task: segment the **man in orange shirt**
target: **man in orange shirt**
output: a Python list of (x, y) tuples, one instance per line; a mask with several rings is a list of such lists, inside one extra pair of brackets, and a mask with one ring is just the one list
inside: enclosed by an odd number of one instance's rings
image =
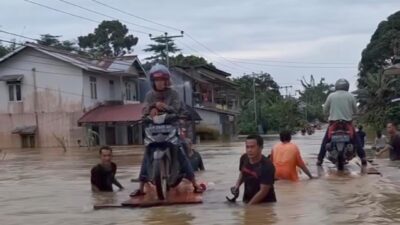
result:
[(275, 175), (276, 179), (288, 180), (295, 181), (299, 180), (297, 169), (299, 166), (308, 176), (311, 180), (313, 178), (310, 172), (306, 166), (300, 154), (299, 149), (296, 144), (290, 142), (291, 140), (291, 131), (282, 131), (280, 134), (281, 143), (276, 144), (273, 148), (271, 154), (271, 158), (276, 169)]

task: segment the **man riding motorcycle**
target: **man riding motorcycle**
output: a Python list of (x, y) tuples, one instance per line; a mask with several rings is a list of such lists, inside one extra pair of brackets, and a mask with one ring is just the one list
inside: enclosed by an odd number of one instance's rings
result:
[(324, 113), (327, 114), (329, 113), (329, 126), (323, 139), (322, 143), (318, 157), (317, 166), (321, 166), (326, 153), (326, 145), (329, 141), (331, 133), (336, 125), (336, 122), (341, 121), (345, 121), (352, 137), (352, 142), (356, 149), (357, 153), (361, 160), (363, 166), (367, 164), (365, 156), (365, 152), (361, 145), (361, 141), (356, 135), (354, 126), (352, 124), (353, 117), (357, 112), (357, 108), (356, 101), (354, 97), (349, 91), (349, 82), (345, 79), (339, 79), (335, 84), (335, 92), (330, 94), (327, 99), (324, 105)]
[[(149, 117), (153, 118), (160, 113), (165, 113), (169, 114), (182, 115), (183, 111), (182, 105), (178, 93), (174, 90), (170, 88), (170, 78), (171, 74), (167, 67), (160, 64), (156, 64), (151, 69), (149, 73), (151, 84), (153, 90), (148, 92), (145, 98), (146, 107), (144, 109), (144, 117)], [(182, 171), (187, 179), (191, 181), (196, 191), (202, 191), (202, 187), (196, 182), (193, 170), (187, 157), (180, 146), (177, 146), (177, 157)], [(148, 167), (151, 162), (151, 154), (147, 148), (143, 159), (139, 177), (140, 183), (139, 189), (131, 193), (131, 197), (140, 195), (144, 195), (144, 184), (149, 181)]]

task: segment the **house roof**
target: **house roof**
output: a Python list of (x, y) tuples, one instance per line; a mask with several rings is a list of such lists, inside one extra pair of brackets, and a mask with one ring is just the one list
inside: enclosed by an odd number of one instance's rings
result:
[(17, 75), (8, 75), (0, 76), (0, 81), (21, 81), (23, 79), (24, 75), (19, 74)]
[(12, 132), (14, 134), (32, 135), (35, 134), (37, 127), (35, 126), (18, 126), (20, 127), (16, 127)]
[(143, 104), (124, 104), (122, 105), (102, 105), (95, 108), (84, 114), (78, 121), (78, 125), (82, 126), (80, 125), (87, 123), (94, 123), (117, 122), (136, 122), (142, 119), (142, 112), (145, 105)]
[(400, 75), (400, 63), (399, 63), (392, 65), (386, 68), (385, 67), (384, 74), (385, 75)]
[(97, 72), (104, 73), (129, 73), (132, 65), (136, 67), (139, 72), (138, 76), (145, 76), (145, 73), (137, 56), (134, 55), (128, 56), (109, 58), (104, 58), (99, 60), (93, 59), (88, 58), (78, 54), (58, 49), (53, 47), (45, 46), (30, 42), (26, 42), (24, 45), (0, 59), (0, 63), (8, 59), (17, 54), (23, 50), (27, 48), (32, 48), (40, 52), (58, 59), (87, 71)]

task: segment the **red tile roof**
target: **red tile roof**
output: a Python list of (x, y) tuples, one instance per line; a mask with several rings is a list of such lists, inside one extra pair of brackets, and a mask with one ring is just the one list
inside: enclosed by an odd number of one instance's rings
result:
[(126, 104), (122, 105), (103, 105), (95, 108), (86, 113), (78, 120), (78, 124), (80, 125), (84, 123), (91, 123), (114, 122), (132, 122), (139, 121), (142, 117), (142, 112), (145, 105), (143, 104)]

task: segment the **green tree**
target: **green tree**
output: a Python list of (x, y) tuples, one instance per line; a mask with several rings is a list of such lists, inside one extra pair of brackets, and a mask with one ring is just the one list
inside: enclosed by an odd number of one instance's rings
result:
[(72, 52), (73, 51), (78, 51), (78, 49), (75, 42), (73, 41), (63, 40), (65, 41), (60, 41), (61, 36), (57, 36), (49, 34), (42, 34), (40, 40), (39, 39), (37, 43), (43, 45), (58, 48), (56, 49), (60, 49)]
[(78, 42), (79, 46), (89, 53), (92, 56), (97, 57), (101, 57), (105, 56), (109, 57), (114, 56), (119, 56), (131, 51), (132, 47), (138, 43), (138, 38), (128, 33), (128, 28), (116, 19), (112, 21), (102, 21), (94, 31), (85, 36), (78, 36)]
[(7, 46), (3, 46), (0, 41), (0, 58), (9, 53), (9, 48)]
[(367, 84), (366, 82), (368, 74), (376, 74), (385, 66), (389, 65), (394, 55), (394, 44), (399, 43), (400, 37), (400, 11), (399, 11), (389, 16), (387, 20), (381, 22), (372, 36), (370, 42), (362, 52), (362, 56), (361, 60), (359, 64), (359, 88), (364, 88)]
[[(239, 85), (240, 103), (241, 112), (238, 119), (238, 125), (241, 133), (245, 134), (257, 132), (257, 127), (255, 123), (254, 102), (256, 105), (257, 121), (258, 125), (262, 127), (264, 131), (271, 130), (279, 131), (280, 129), (287, 128), (294, 129), (301, 118), (301, 115), (298, 111), (298, 105), (296, 101), (290, 98), (284, 99), (280, 94), (278, 84), (275, 82), (270, 74), (265, 73), (260, 75), (245, 75), (239, 78), (234, 79), (234, 82)], [(254, 100), (253, 87), (255, 86), (255, 102)]]
[(144, 59), (154, 62), (162, 62), (166, 63), (167, 49), (167, 45), (168, 47), (168, 54), (173, 54), (180, 51), (180, 50), (176, 45), (172, 39), (164, 36), (160, 36), (153, 38), (154, 44), (149, 44), (147, 48), (143, 49), (146, 52), (151, 52), (154, 54)]
[(398, 94), (396, 88), (400, 84), (398, 79), (392, 77), (384, 76), (381, 69), (378, 73), (372, 74), (368, 74), (364, 80), (365, 84), (365, 87), (355, 91), (359, 104), (361, 115), (362, 113), (361, 119), (363, 122), (369, 125), (376, 130), (381, 130), (385, 125), (388, 119), (395, 119), (399, 112), (397, 107), (391, 103), (392, 98)]
[(308, 82), (303, 76), (301, 83), (303, 87), (303, 91), (299, 92), (300, 96), (299, 99), (303, 108), (305, 115), (304, 114), (306, 121), (313, 121), (317, 119), (321, 121), (325, 121), (325, 117), (323, 113), (323, 108), (322, 106), (326, 100), (327, 96), (330, 94), (330, 90), (335, 86), (332, 84), (328, 84), (325, 82), (325, 78), (321, 78), (317, 84), (313, 75), (310, 75), (310, 78)]
[(194, 55), (185, 56), (182, 54), (178, 54), (178, 55), (170, 57), (170, 65), (175, 66), (192, 66), (207, 65), (213, 67), (211, 68), (216, 68), (213, 64), (209, 62), (205, 59), (203, 57), (199, 57)]

